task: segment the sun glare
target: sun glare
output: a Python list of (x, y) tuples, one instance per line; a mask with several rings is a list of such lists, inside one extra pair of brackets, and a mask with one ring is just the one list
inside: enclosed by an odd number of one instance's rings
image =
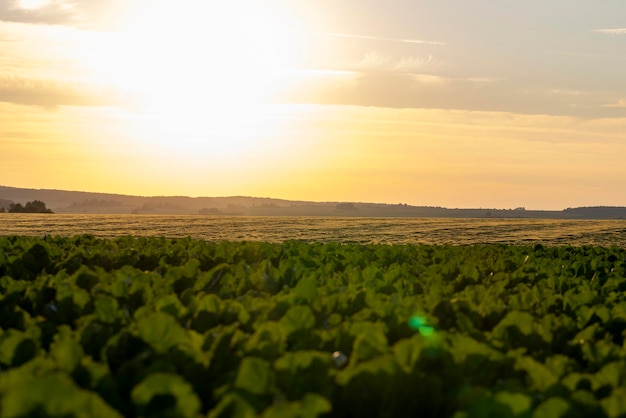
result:
[(270, 14), (250, 7), (243, 7), (241, 3), (187, 1), (176, 4), (174, 11), (161, 2), (150, 6), (151, 10), (140, 16), (132, 26), (132, 41), (117, 47), (114, 52), (125, 65), (114, 62), (110, 67), (109, 75), (118, 86), (139, 95), (149, 107), (180, 111), (203, 108), (214, 112), (231, 108), (243, 103), (247, 104), (260, 101), (269, 94), (276, 75), (284, 63), (286, 51), (281, 49), (281, 39), (275, 31), (277, 25)]
[[(203, 132), (226, 134), (256, 118), (259, 106), (269, 99), (280, 75), (289, 59), (289, 51), (281, 30), (281, 17), (258, 2), (209, 2), (194, 0), (177, 2), (152, 1), (137, 9), (137, 15), (127, 21), (124, 35), (109, 39), (92, 53), (86, 52), (85, 59), (96, 72), (102, 73), (105, 80), (130, 97), (139, 108), (161, 114), (168, 132), (174, 124), (184, 130), (201, 124)], [(224, 147), (241, 147), (241, 143), (232, 144), (233, 138), (229, 144), (223, 143)], [(177, 141), (181, 138), (172, 138), (168, 141)]]

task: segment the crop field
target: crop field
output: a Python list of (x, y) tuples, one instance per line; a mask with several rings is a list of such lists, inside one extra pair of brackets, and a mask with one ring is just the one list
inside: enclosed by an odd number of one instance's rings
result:
[(508, 218), (468, 218), (385, 218), (335, 217), (231, 216), (166, 215), (20, 214), (7, 213), (0, 216), (0, 235), (23, 235), (34, 236), (55, 235), (70, 236), (89, 234), (104, 238), (113, 238), (121, 236), (164, 236), (172, 238), (190, 237), (212, 241), (257, 241), (277, 243), (292, 240), (315, 242), (325, 242), (395, 244), (501, 244), (532, 245), (539, 243), (546, 245), (576, 245), (617, 246), (626, 247), (626, 220), (571, 220)]
[(291, 240), (282, 242), (208, 241), (190, 238), (65, 236), (51, 235), (40, 237), (0, 236), (0, 417), (52, 416), (59, 417), (484, 417), (626, 417), (626, 250), (625, 246), (476, 244), (472, 245), (315, 243)]

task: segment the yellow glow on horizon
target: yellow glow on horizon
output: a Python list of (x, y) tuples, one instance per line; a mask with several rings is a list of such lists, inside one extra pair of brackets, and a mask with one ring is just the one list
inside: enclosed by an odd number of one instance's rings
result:
[[(107, 108), (63, 107), (52, 113), (45, 109), (0, 103), (0, 163), (4, 168), (3, 185), (144, 195), (228, 196), (237, 195), (323, 201), (365, 201), (453, 207), (484, 207), (554, 209), (593, 204), (619, 205), (621, 183), (626, 173), (622, 158), (626, 153), (623, 137), (624, 119), (581, 120), (569, 117), (518, 115), (504, 113), (308, 105), (273, 106), (261, 118), (268, 126), (258, 123), (246, 137), (251, 143), (238, 150), (221, 148), (221, 143), (194, 136), (195, 126), (170, 142), (157, 115), (130, 114), (124, 109)], [(601, 147), (589, 147), (590, 143), (602, 143)]]

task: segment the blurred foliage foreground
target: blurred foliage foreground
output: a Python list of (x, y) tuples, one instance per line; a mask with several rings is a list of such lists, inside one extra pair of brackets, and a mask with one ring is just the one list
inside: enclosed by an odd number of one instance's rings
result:
[(71, 237), (0, 237), (0, 417), (50, 416), (59, 417), (319, 417), (626, 417), (626, 252), (624, 248), (480, 245), (464, 246), (319, 244), (291, 241), (280, 244), (253, 242), (209, 242), (189, 239), (137, 238), (100, 239), (87, 235)]

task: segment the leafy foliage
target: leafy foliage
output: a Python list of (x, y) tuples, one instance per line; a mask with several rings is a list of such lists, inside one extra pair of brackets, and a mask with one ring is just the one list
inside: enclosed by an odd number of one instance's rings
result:
[(317, 244), (292, 241), (279, 244), (242, 242), (208, 242), (189, 239), (135, 238), (100, 239), (86, 235), (71, 237), (0, 237), (0, 417), (39, 416), (249, 417), (334, 416), (533, 417), (580, 416), (615, 417), (626, 415), (626, 300), (626, 250), (618, 247), (534, 247), (491, 245), (462, 246)]

